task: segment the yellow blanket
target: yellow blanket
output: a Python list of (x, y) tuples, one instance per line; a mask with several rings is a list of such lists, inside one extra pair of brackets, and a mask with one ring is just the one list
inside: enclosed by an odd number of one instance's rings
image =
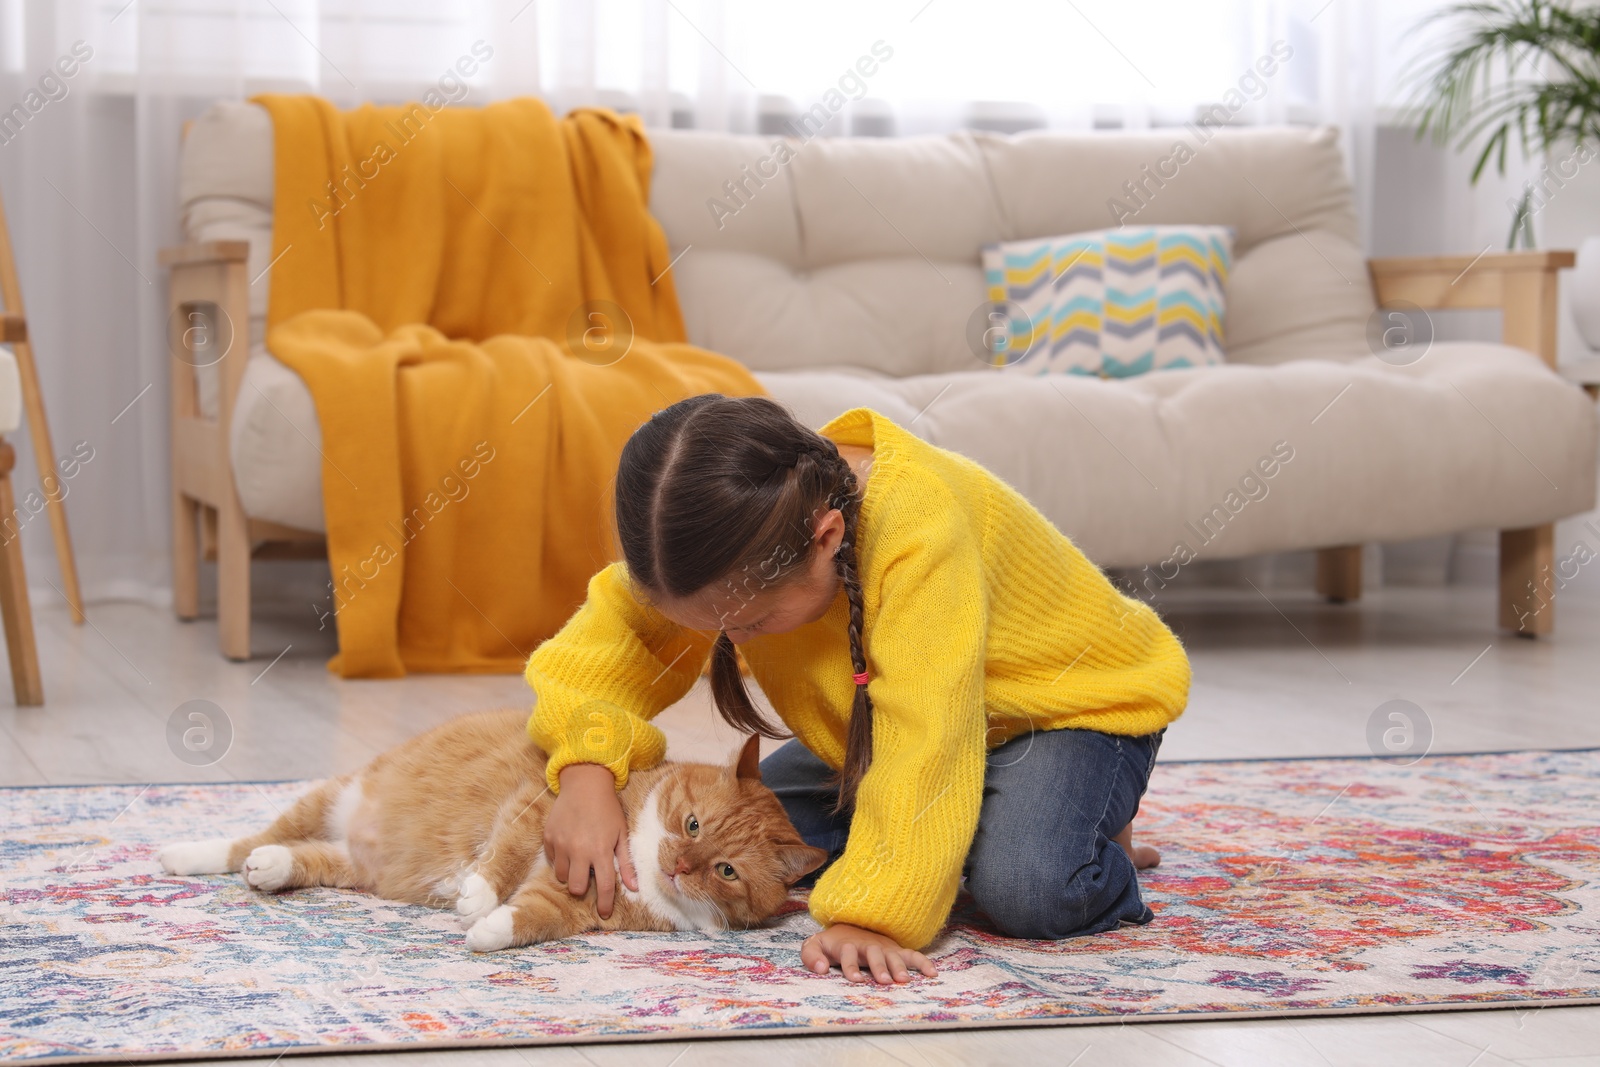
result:
[(652, 154), (639, 121), (600, 111), (581, 111), (557, 121), (539, 101), (521, 98), (476, 109), (368, 106), (342, 113), (318, 97), (258, 96), (275, 121), (275, 227), (267, 346), (304, 379), (315, 400), (322, 432), (324, 504), (333, 581), (323, 609), (337, 621), (340, 651), (329, 667), (348, 677), (393, 677), (409, 671), (515, 672), (582, 602), (587, 579), (614, 557), (610, 486), (621, 446), (651, 412), (697, 392), (754, 395), (765, 391), (740, 364), (684, 343), (665, 237), (647, 209)]

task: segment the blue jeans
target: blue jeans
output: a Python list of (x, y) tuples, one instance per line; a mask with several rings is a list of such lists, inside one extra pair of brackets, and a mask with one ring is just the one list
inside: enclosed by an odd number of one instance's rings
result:
[[(1055, 729), (1024, 734), (989, 751), (978, 825), (965, 862), (966, 889), (1000, 932), (1011, 937), (1053, 940), (1108, 931), (1123, 922), (1146, 924), (1154, 917), (1141, 898), (1135, 869), (1129, 856), (1111, 840), (1137, 813), (1165, 730), (1136, 738), (1083, 729)], [(850, 820), (830, 812), (837, 792), (828, 785), (833, 770), (794, 739), (761, 762), (762, 781), (777, 794), (804, 841), (829, 852), (831, 861), (843, 852)]]

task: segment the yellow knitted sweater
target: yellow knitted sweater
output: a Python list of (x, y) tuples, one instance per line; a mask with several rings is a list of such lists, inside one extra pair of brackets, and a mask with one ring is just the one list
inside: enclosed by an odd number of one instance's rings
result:
[[(987, 749), (1033, 729), (1088, 728), (1123, 735), (1149, 734), (1177, 718), (1185, 707), (1192, 672), (1180, 642), (1147, 605), (1125, 596), (1018, 491), (968, 458), (929, 444), (872, 410), (857, 407), (819, 430), (833, 441), (874, 449), (860, 512), (857, 546), (874, 717), (872, 765), (861, 782), (844, 854), (820, 877), (809, 901), (813, 916), (822, 925), (844, 922), (878, 930), (915, 949), (931, 941), (947, 919), (979, 816)], [(525, 676), (539, 697), (527, 730), (549, 754), (549, 785), (558, 790), (560, 769), (576, 761), (604, 764), (624, 786), (629, 770), (652, 767), (665, 757), (665, 738), (649, 719), (684, 696), (701, 674), (716, 634), (683, 629), (631, 595), (624, 564), (612, 563), (590, 579), (587, 602), (530, 657)], [(761, 635), (740, 645), (751, 672), (784, 722), (809, 749), (835, 769), (841, 765), (854, 686), (847, 637), (848, 606), (842, 588), (826, 616), (786, 633)]]

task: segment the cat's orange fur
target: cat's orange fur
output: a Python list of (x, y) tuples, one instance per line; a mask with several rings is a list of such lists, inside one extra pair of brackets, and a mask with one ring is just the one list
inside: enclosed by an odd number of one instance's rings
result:
[(619, 885), (613, 914), (601, 919), (592, 882), (585, 897), (575, 897), (556, 879), (543, 854), (542, 829), (552, 798), (545, 781), (546, 756), (524, 732), (525, 711), (505, 710), (462, 716), (380, 755), (360, 772), (322, 783), (262, 833), (236, 840), (176, 844), (161, 850), (161, 863), (177, 875), (243, 871), (247, 882), (264, 892), (318, 885), (357, 889), (395, 900), (455, 908), (469, 925), (468, 946), (480, 951), (523, 945), (598, 929), (656, 930), (737, 928), (755, 925), (777, 912), (794, 882), (826, 861), (826, 852), (803, 844), (777, 799), (759, 780), (757, 739), (752, 736), (730, 766), (670, 762), (632, 774), (620, 797), (628, 818), (630, 849), (641, 887), (637, 894)]

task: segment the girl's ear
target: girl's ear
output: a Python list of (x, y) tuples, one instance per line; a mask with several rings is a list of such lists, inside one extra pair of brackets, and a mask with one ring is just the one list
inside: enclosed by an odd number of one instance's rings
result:
[(845, 522), (842, 512), (836, 508), (831, 508), (818, 517), (813, 530), (813, 543), (822, 549), (822, 555), (830, 559), (844, 538)]
[(734, 773), (736, 778), (760, 781), (759, 763), (760, 759), (760, 736), (752, 733), (742, 747), (734, 763)]

